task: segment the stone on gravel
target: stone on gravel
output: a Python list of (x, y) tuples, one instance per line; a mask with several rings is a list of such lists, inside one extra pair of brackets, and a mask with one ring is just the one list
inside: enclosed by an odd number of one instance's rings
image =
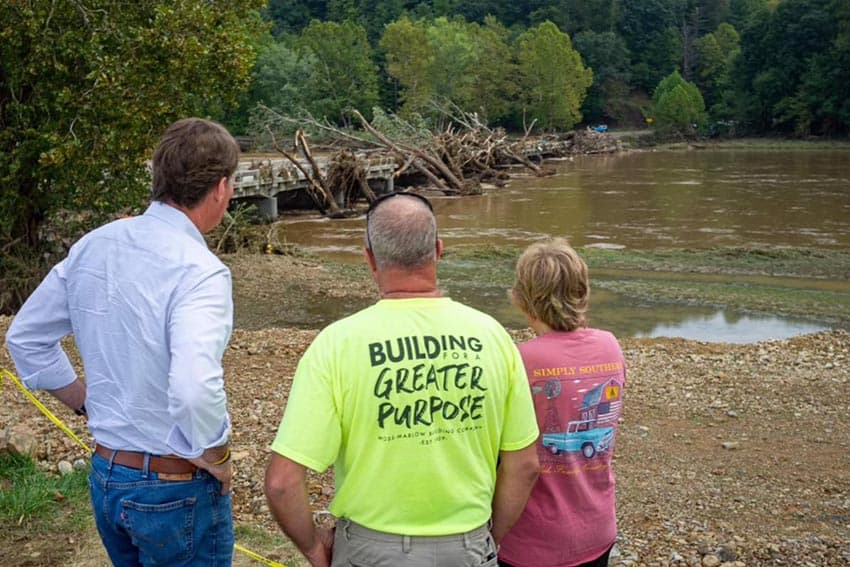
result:
[(34, 456), (38, 445), (38, 440), (31, 430), (25, 426), (15, 426), (7, 434), (7, 450), (14, 454)]

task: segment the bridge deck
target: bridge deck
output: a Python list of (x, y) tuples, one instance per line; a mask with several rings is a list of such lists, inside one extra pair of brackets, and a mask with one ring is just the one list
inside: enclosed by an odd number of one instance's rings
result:
[[(257, 197), (275, 197), (278, 193), (308, 188), (309, 183), (301, 171), (285, 158), (276, 159), (248, 160), (240, 162), (236, 175), (234, 199)], [(367, 158), (366, 175), (368, 180), (378, 180), (386, 184), (391, 180), (396, 169), (396, 163), (392, 158), (386, 157)], [(317, 158), (316, 161), (323, 176), (327, 174), (328, 168), (328, 158)], [(300, 162), (306, 171), (312, 170), (308, 162)]]

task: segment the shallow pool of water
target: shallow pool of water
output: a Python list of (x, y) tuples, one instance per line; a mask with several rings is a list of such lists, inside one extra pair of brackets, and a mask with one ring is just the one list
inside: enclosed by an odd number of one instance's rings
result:
[(813, 323), (770, 316), (743, 315), (719, 310), (712, 314), (703, 316), (690, 314), (675, 323), (658, 323), (650, 332), (639, 332), (631, 336), (640, 337), (678, 337), (687, 339), (711, 342), (748, 343), (787, 338), (794, 336), (822, 331), (829, 327)]

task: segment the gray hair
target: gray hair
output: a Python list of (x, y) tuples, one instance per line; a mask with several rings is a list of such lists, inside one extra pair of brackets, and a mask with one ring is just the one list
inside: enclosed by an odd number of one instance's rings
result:
[(436, 260), (437, 227), (434, 215), (425, 202), (413, 197), (400, 195), (379, 204), (367, 215), (366, 244), (374, 256), (377, 268), (382, 270), (391, 267), (411, 269), (420, 267)]

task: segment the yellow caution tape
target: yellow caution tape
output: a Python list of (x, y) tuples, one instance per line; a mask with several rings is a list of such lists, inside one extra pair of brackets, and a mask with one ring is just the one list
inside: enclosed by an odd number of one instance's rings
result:
[(91, 452), (91, 448), (85, 443), (53, 413), (47, 408), (23, 385), (19, 379), (6, 369), (0, 369), (0, 375), (5, 376), (10, 379), (39, 410), (72, 439), (89, 453)]
[(263, 563), (271, 567), (286, 567), (284, 564), (270, 560), (247, 549), (243, 547), (236, 543), (234, 546), (236, 550), (253, 559)]
[[(48, 419), (56, 425), (72, 439), (89, 453), (92, 451), (91, 447), (85, 443), (59, 418), (38, 400), (23, 384), (16, 376), (4, 368), (0, 368), (0, 386), (2, 386), (2, 376), (7, 377)], [(270, 567), (287, 567), (284, 564), (270, 560), (256, 553), (249, 550), (238, 544), (234, 544), (234, 548), (245, 555)]]

